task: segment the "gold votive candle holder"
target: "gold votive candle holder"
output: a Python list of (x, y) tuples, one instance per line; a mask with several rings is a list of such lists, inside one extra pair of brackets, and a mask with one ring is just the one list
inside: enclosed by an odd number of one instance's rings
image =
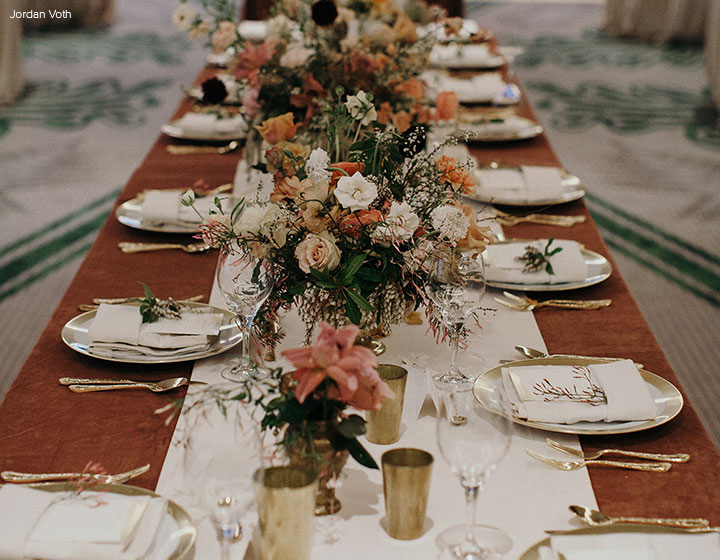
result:
[(388, 451), (382, 455), (383, 486), (386, 518), (386, 530), (391, 537), (402, 540), (410, 540), (418, 538), (423, 534), (429, 491), (432, 466), (434, 460), (431, 454), (423, 450), (410, 448), (399, 448)]
[(376, 368), (380, 377), (394, 393), (394, 398), (382, 401), (380, 410), (369, 410), (365, 412), (366, 428), (366, 437), (368, 441), (378, 444), (391, 444), (399, 440), (405, 389), (408, 373), (406, 369), (400, 366), (388, 364), (380, 364)]

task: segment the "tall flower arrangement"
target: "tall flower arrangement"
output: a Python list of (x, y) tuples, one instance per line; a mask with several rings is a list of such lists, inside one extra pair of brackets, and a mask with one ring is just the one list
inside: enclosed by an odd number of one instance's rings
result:
[[(462, 203), (461, 195), (475, 188), (466, 163), (441, 154), (444, 143), (425, 150), (422, 133), (400, 134), (398, 130), (377, 125), (377, 111), (370, 96), (361, 91), (348, 96), (339, 88), (334, 99), (320, 108), (324, 129), (320, 148), (307, 142), (291, 113), (268, 118), (257, 127), (267, 147), (260, 167), (272, 175), (272, 190), (264, 200), (242, 200), (229, 215), (224, 213), (220, 202), (200, 227), (200, 235), (206, 243), (217, 246), (238, 245), (259, 254), (271, 255), (276, 271), (276, 283), (259, 316), (267, 325), (274, 321), (279, 310), (295, 304), (307, 328), (306, 341), (310, 341), (314, 327), (322, 320), (338, 327), (350, 323), (387, 333), (411, 311), (425, 303), (429, 256), (444, 247), (481, 250), (487, 241), (486, 230), (478, 225), (473, 211)], [(273, 329), (263, 329), (263, 322), (259, 328), (269, 336)], [(185, 202), (192, 205), (191, 192)]]

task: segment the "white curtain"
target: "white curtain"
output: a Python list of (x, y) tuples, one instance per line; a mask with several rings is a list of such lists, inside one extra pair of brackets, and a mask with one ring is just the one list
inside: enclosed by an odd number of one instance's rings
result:
[(705, 61), (708, 78), (712, 91), (714, 101), (717, 108), (720, 109), (720, 0), (711, 0), (710, 7), (706, 23)]
[(646, 41), (665, 42), (672, 40), (679, 40), (693, 42), (699, 42), (703, 40), (706, 20), (710, 0), (607, 0), (606, 9), (605, 30), (610, 35), (631, 37)]
[(0, 104), (10, 103), (21, 92), (23, 85), (21, 50), (22, 23), (20, 19), (11, 17), (15, 11), (20, 10), (21, 3), (16, 0), (1, 0), (0, 5)]
[[(28, 18), (24, 20), (23, 24), (26, 29), (78, 26), (83, 27), (100, 27), (110, 25), (114, 17), (115, 0), (22, 0), (23, 11), (42, 11), (46, 14), (45, 18), (32, 19)], [(50, 18), (47, 12), (51, 10), (61, 11), (66, 10), (70, 12), (72, 18)]]

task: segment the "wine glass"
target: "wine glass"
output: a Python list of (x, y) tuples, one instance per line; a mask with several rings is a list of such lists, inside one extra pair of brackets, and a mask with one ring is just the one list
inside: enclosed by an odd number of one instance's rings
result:
[(445, 559), (478, 560), (498, 558), (512, 548), (512, 539), (500, 529), (475, 523), (477, 497), (487, 478), (506, 454), (510, 446), (512, 429), (508, 404), (501, 392), (496, 390), (489, 392), (485, 397), (487, 408), (476, 401), (471, 390), (458, 390), (454, 386), (450, 391), (439, 391), (439, 408), (436, 427), (439, 448), (452, 473), (458, 477), (464, 490), (467, 507), (466, 524), (453, 526), (441, 532), (436, 539)]
[(274, 282), (274, 275), (272, 263), (269, 257), (258, 257), (247, 248), (235, 246), (224, 249), (221, 253), (216, 272), (217, 283), (229, 307), (236, 315), (236, 324), (242, 333), (241, 354), (233, 367), (223, 371), (221, 375), (231, 381), (242, 382), (261, 377), (265, 374), (251, 357), (252, 325), (256, 314), (271, 292)]
[(184, 440), (183, 468), (186, 486), (190, 486), (190, 495), (200, 519), (209, 518), (216, 530), (223, 560), (230, 559), (230, 545), (242, 536), (242, 518), (252, 508), (255, 498), (253, 475), (262, 465), (262, 448), (257, 426), (244, 402), (225, 397), (237, 394), (238, 385), (234, 383), (213, 385), (211, 398), (190, 407), (186, 436)]
[(470, 253), (464, 253), (454, 250), (443, 250), (433, 255), (430, 262), (430, 276), (427, 289), (429, 297), (437, 309), (439, 316), (448, 328), (450, 336), (451, 352), (450, 364), (447, 372), (433, 377), (436, 383), (452, 385), (467, 385), (473, 382), (473, 378), (462, 372), (457, 363), (460, 337), (464, 326), (478, 309), (485, 290), (485, 272), (481, 256)]

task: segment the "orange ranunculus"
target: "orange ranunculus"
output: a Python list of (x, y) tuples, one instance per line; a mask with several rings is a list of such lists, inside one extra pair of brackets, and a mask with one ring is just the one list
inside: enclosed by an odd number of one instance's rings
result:
[(359, 238), (363, 227), (375, 223), (382, 222), (384, 218), (381, 212), (376, 209), (364, 209), (348, 215), (344, 216), (339, 223), (339, 229), (345, 234), (355, 238)]
[[(339, 179), (344, 176), (351, 176), (358, 172), (362, 173), (364, 169), (364, 162), (339, 162), (330, 164), (330, 168), (335, 168), (332, 172), (330, 184), (333, 188)], [(337, 169), (343, 170), (339, 172)]]
[(392, 115), (392, 108), (389, 102), (382, 102), (377, 110), (377, 119), (376, 119), (379, 124), (387, 124), (390, 122)]
[(439, 93), (436, 99), (436, 121), (451, 121), (456, 119), (459, 105), (458, 97), (456, 93), (452, 91), (444, 91)]
[(417, 103), (412, 107), (410, 111), (411, 115), (415, 115), (415, 119), (418, 124), (425, 124), (429, 123), (432, 119), (432, 112), (429, 107), (421, 103)]
[(292, 111), (285, 114), (267, 119), (255, 127), (258, 130), (265, 141), (272, 145), (276, 144), (283, 140), (290, 140), (295, 134), (297, 130), (301, 125), (300, 123), (294, 124), (294, 117)]
[(457, 166), (457, 161), (451, 157), (444, 155), (436, 160), (436, 168), (439, 173), (438, 181), (450, 183), (452, 187), (455, 191), (462, 191), (465, 195), (471, 192), (475, 189), (476, 184), (470, 173), (465, 169)]
[(476, 249), (481, 252), (487, 244), (491, 242), (490, 231), (490, 227), (482, 227), (478, 225), (476, 212), (471, 209), (468, 205), (462, 205), (460, 208), (468, 219), (470, 224), (465, 237), (457, 242), (457, 247), (463, 249)]
[(290, 177), (283, 177), (280, 181), (275, 183), (273, 190), (269, 197), (270, 202), (277, 203), (286, 200), (298, 200), (301, 190), (300, 180), (295, 176)]
[(417, 78), (411, 78), (395, 86), (395, 91), (398, 93), (402, 93), (414, 99), (418, 100), (422, 98), (424, 90), (422, 84)]
[(402, 133), (406, 131), (410, 128), (411, 122), (411, 117), (408, 112), (404, 111), (399, 111), (392, 116), (392, 121), (398, 132)]

